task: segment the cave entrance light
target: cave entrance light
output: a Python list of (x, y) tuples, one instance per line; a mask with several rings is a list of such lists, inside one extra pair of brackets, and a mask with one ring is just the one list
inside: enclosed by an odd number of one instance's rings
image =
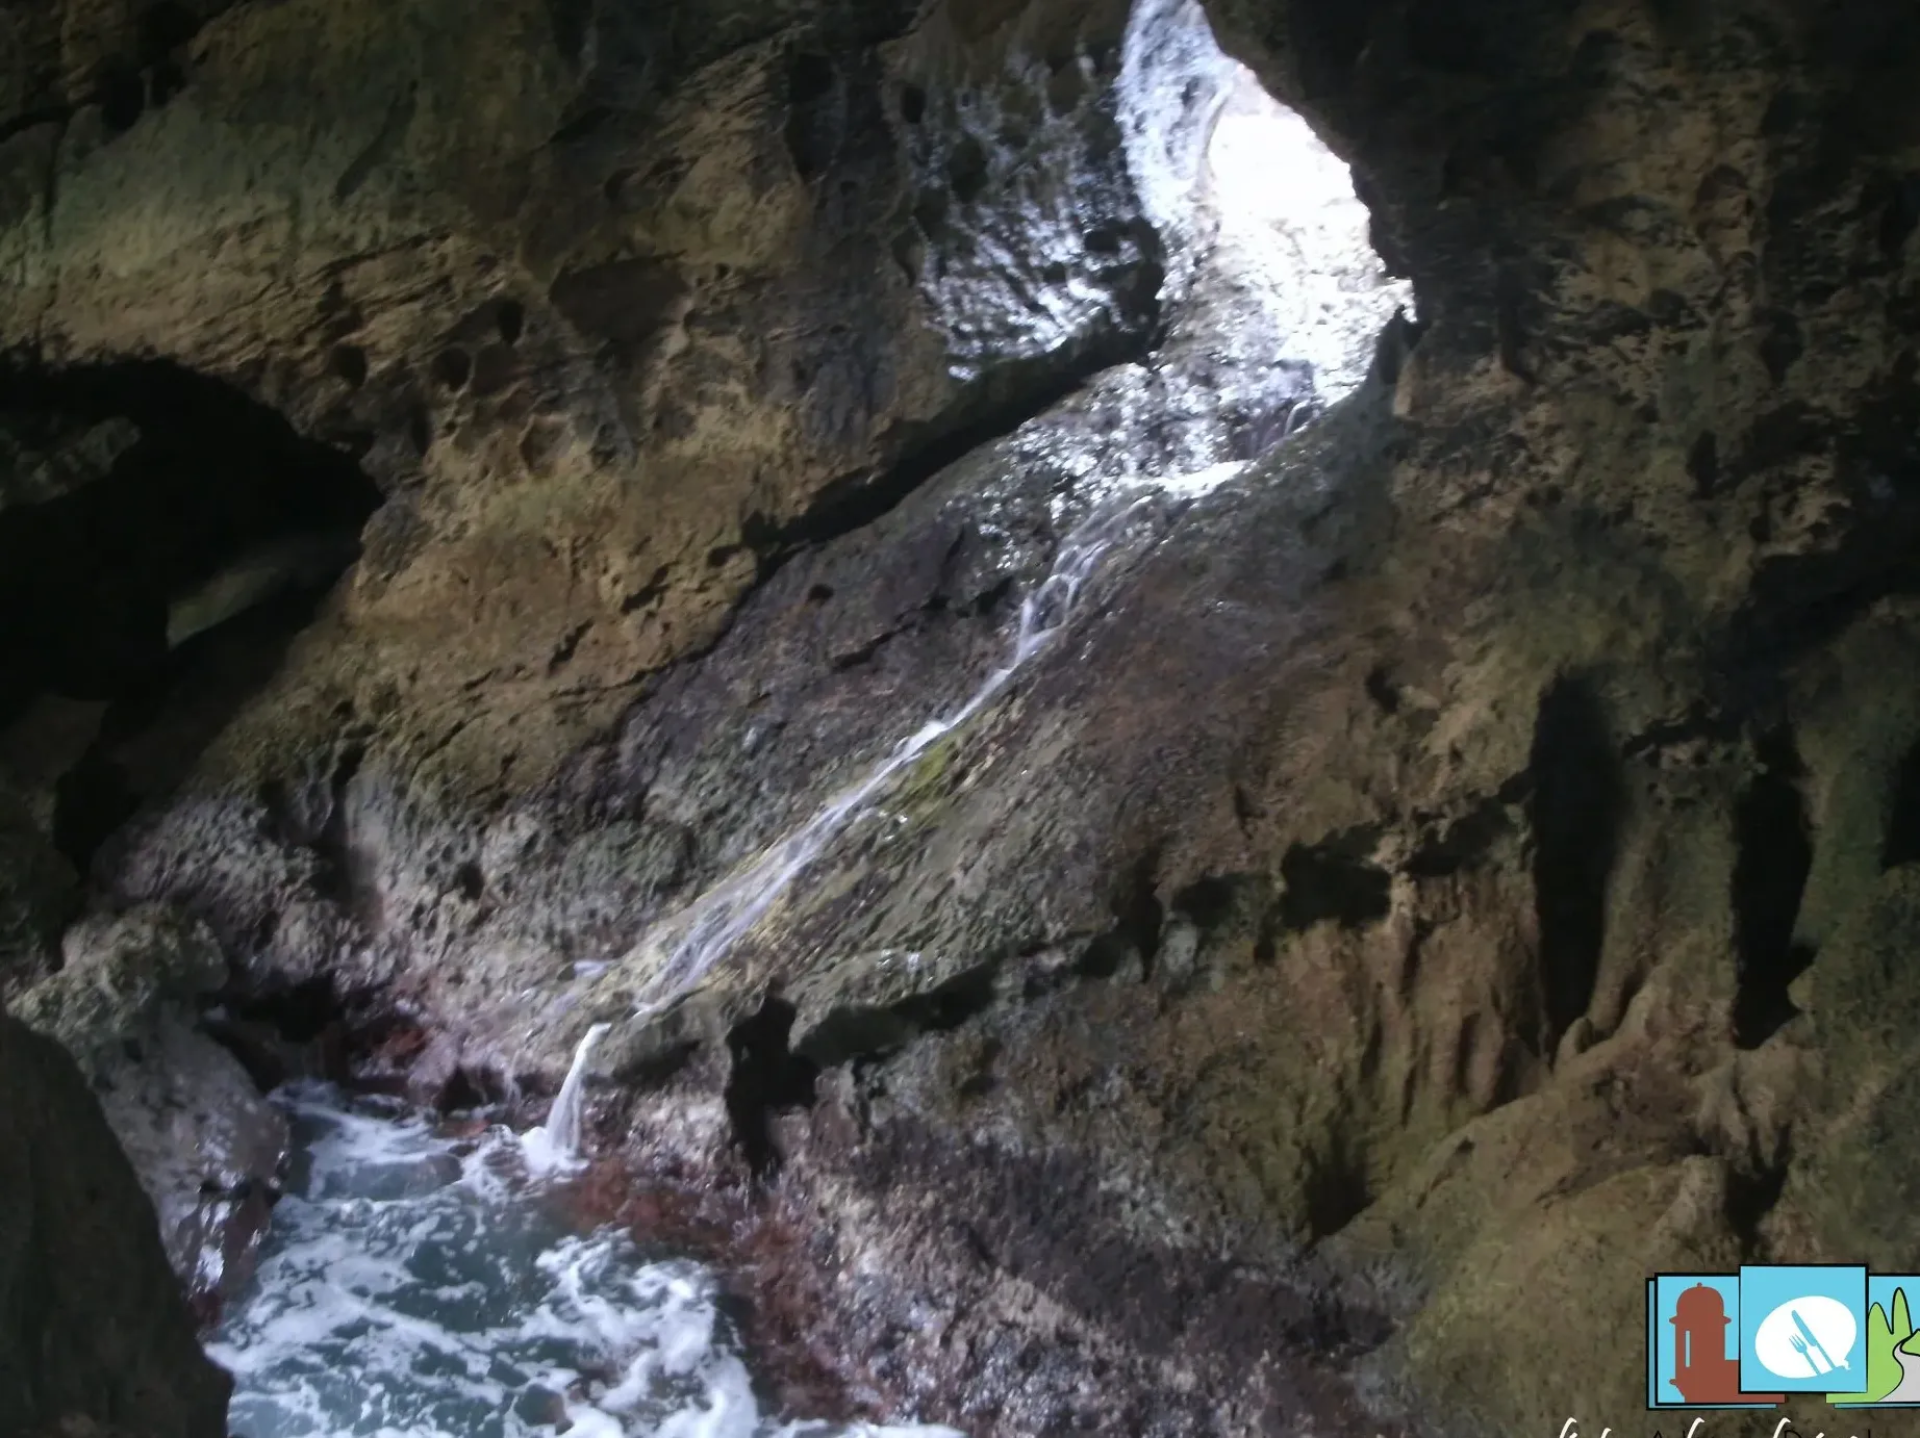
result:
[(1215, 262), (1263, 299), (1284, 339), (1285, 356), (1312, 364), (1317, 399), (1329, 404), (1355, 389), (1365, 378), (1379, 333), (1398, 307), (1413, 311), (1412, 286), (1389, 276), (1369, 237), (1369, 211), (1356, 194), (1350, 168), (1319, 139), (1305, 119), (1269, 96), (1249, 69), (1230, 62), (1231, 78), (1207, 148), (1200, 190), (1217, 223)]

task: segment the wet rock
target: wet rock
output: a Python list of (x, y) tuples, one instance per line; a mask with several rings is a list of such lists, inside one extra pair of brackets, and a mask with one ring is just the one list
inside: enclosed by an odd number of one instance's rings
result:
[[(205, 6), (179, 90), (106, 12), (59, 28), (26, 16), (0, 175), (0, 307), (43, 343), (45, 369), (156, 352), (277, 409), (381, 482), (361, 562), (274, 665), (233, 687), (85, 851), (110, 901), (188, 904), (249, 976), (378, 992), (433, 1039), (380, 1060), (429, 1096), (483, 1070), (550, 1092), (589, 1023), (616, 1024), (593, 1062), (604, 1134), (689, 1181), (762, 1182), (806, 1246), (811, 1317), (889, 1403), (978, 1431), (1522, 1433), (1643, 1406), (1642, 1276), (1764, 1258), (1909, 1263), (1903, 974), (1920, 837), (1914, 541), (1920, 538), (1912, 20), (1893, 7), (1208, 2), (1225, 47), (1350, 163), (1378, 253), (1417, 293), (1367, 357), (1386, 292), (1352, 225), (1193, 199), (1212, 137), (1266, 112), (1180, 4), (947, 4), (861, 15), (795, 1), (764, 12), (509, 5), (487, 20), (423, 0), (406, 6)], [(1231, 481), (1161, 494), (1117, 526), (1068, 627), (952, 729), (889, 761), (986, 689), (1077, 525), (1126, 482), (1210, 473)], [(81, 988), (49, 1010), (112, 1029), (127, 1001)], [(1273, 303), (1279, 286), (1336, 275), (1328, 312)], [(1577, 1342), (1512, 1295), (1581, 1315)], [(91, 85), (105, 62), (136, 65), (140, 87)]]
[(210, 1316), (244, 1284), (267, 1224), (288, 1149), (287, 1124), (278, 1112), (266, 1104), (246, 1071), (226, 1050), (183, 1022), (162, 1020), (124, 1050), (128, 1062), (95, 1067), (92, 1077), (106, 1116), (154, 1201), (168, 1253), (202, 1316)]
[(72, 926), (62, 940), (62, 970), (17, 1004), (17, 1016), (60, 1042), (84, 1062), (93, 1062), (130, 1037), (166, 1001), (185, 1002), (220, 989), (229, 977), (226, 961), (206, 924), (168, 906), (154, 903), (114, 916), (91, 916)]
[(60, 1046), (0, 1014), (0, 1168), (0, 1291), (13, 1318), (0, 1342), (0, 1427), (14, 1433), (123, 1434), (130, 1438), (222, 1438), (230, 1380), (200, 1350), (192, 1321), (155, 1230), (152, 1208), (83, 1078)]
[(62, 970), (29, 989), (18, 1003), (18, 1019), (61, 1043), (79, 1061), (104, 1113), (152, 1200), (167, 1253), (198, 1311), (208, 1315), (245, 1280), (290, 1143), (285, 1120), (266, 1102), (241, 1062), (198, 1028), (195, 1000), (226, 985), (228, 964), (207, 925), (166, 906), (150, 904), (113, 917), (91, 917), (67, 931)]

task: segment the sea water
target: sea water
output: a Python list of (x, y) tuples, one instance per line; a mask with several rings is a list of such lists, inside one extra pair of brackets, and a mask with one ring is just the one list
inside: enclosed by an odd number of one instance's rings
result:
[[(579, 1168), (580, 1099), (587, 1061), (604, 1024), (587, 1032), (549, 1120), (522, 1136), (497, 1126), (470, 1138), (450, 1138), (417, 1112), (321, 1087), (294, 1088), (279, 1096), (294, 1122), (298, 1160), (264, 1246), (255, 1283), (220, 1326), (208, 1350), (237, 1380), (229, 1425), (236, 1438), (513, 1438), (562, 1432), (582, 1438), (959, 1438), (954, 1429), (832, 1424), (769, 1414), (756, 1392), (711, 1272), (691, 1260), (643, 1250), (620, 1230), (578, 1234), (552, 1200), (552, 1183)], [(955, 711), (928, 719), (818, 812), (666, 924), (665, 956), (644, 1009), (668, 1001), (704, 976), (904, 766), (989, 704), (1023, 666), (1068, 626), (1088, 579), (1148, 496), (1135, 491), (1100, 505), (1063, 540), (1048, 576), (1024, 599), (1004, 660)], [(1150, 491), (1203, 494), (1244, 469), (1239, 461), (1149, 486)]]
[(234, 1304), (207, 1347), (236, 1378), (229, 1430), (239, 1438), (517, 1438), (566, 1432), (570, 1438), (884, 1438), (957, 1438), (950, 1429), (833, 1424), (771, 1414), (754, 1386), (713, 1272), (686, 1258), (645, 1250), (621, 1229), (579, 1232), (526, 1162), (518, 1137), (500, 1126), (460, 1138), (398, 1104), (309, 1085), (278, 1094), (295, 1127), (296, 1156), (251, 1288)]

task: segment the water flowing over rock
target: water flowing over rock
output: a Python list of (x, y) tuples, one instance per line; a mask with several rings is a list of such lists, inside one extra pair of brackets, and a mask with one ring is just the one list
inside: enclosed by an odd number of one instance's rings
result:
[(537, 1173), (555, 1172), (578, 1165), (583, 1159), (582, 1136), (583, 1130), (584, 1082), (593, 1049), (606, 1030), (606, 1025), (593, 1025), (582, 1037), (558, 1094), (545, 1121), (522, 1136), (522, 1148), (529, 1166)]
[[(149, 1116), (182, 1084), (230, 1119), (258, 1100), (211, 1046), (209, 1012), (331, 1015), (281, 1036), (453, 1108), (495, 1101), (569, 1152), (588, 1097), (597, 1152), (655, 1181), (738, 1200), (763, 1305), (891, 1413), (972, 1433), (1461, 1435), (1624, 1429), (1644, 1407), (1643, 1277), (1778, 1258), (1909, 1267), (1920, 1237), (1911, 1197), (1920, 749), (1920, 17), (1873, 3), (1440, 0), (932, 0), (911, 4), (203, 0), (145, 8), (62, 1), (0, 8), (0, 986)], [(115, 924), (191, 915), (222, 965), (159, 1001), (93, 1002)], [(115, 1119), (164, 1211), (202, 1135)], [(1128, 507), (1110, 545), (1084, 543), (1117, 494)], [(301, 578), (248, 556), (324, 554)], [(129, 1011), (168, 1017), (125, 1052)]]
[(895, 776), (992, 702), (1028, 661), (1068, 626), (1078, 597), (1107, 551), (1126, 537), (1127, 523), (1143, 505), (1143, 496), (1128, 494), (1102, 503), (1061, 537), (1049, 571), (1020, 603), (1006, 656), (953, 711), (931, 718), (900, 741), (858, 779), (830, 799), (797, 828), (774, 843), (740, 871), (700, 895), (684, 914), (668, 920), (669, 948), (644, 983), (639, 1018), (684, 995), (763, 917), (844, 829), (858, 821)]

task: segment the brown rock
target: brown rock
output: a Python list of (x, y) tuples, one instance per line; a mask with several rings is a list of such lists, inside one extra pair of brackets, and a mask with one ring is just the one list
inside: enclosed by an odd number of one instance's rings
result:
[[(422, 1091), (470, 1069), (550, 1088), (589, 1022), (612, 1022), (596, 1071), (635, 1161), (724, 1184), (771, 1180), (774, 1218), (805, 1240), (820, 1324), (885, 1405), (990, 1433), (1557, 1432), (1570, 1409), (1620, 1431), (1644, 1405), (1641, 1288), (1648, 1271), (1770, 1258), (1912, 1263), (1906, 978), (1919, 833), (1913, 545), (1920, 539), (1920, 159), (1910, 105), (1920, 41), (1900, 7), (1207, 0), (1220, 40), (1352, 164), (1381, 255), (1414, 283), (1418, 313), (1383, 334), (1369, 384), (1322, 416), (1311, 374), (1274, 363), (1296, 334), (1216, 264), (1227, 242), (1143, 179), (1142, 143), (1189, 180), (1230, 75), (1177, 6), (1091, 3), (833, 7), (471, 7), (208, 5), (167, 100), (89, 78), (148, 57), (118, 9), (73, 5), (64, 27), (19, 15), (0, 177), (0, 311), (58, 394), (88, 364), (157, 354), (284, 413), (304, 437), (352, 454), (383, 489), (357, 565), (308, 626), (229, 671), (222, 703), (110, 742), (146, 804), (93, 858), (106, 897), (189, 906), (252, 980), (320, 978), (379, 994), (439, 1035), (418, 1049)], [(1100, 486), (1253, 455), (1231, 484), (1142, 506), (1088, 582), (1074, 629), (877, 790), (856, 823), (809, 827), (919, 729), (976, 694)], [(659, 984), (687, 927), (714, 916), (724, 944)], [(111, 531), (101, 480), (58, 501)]]

